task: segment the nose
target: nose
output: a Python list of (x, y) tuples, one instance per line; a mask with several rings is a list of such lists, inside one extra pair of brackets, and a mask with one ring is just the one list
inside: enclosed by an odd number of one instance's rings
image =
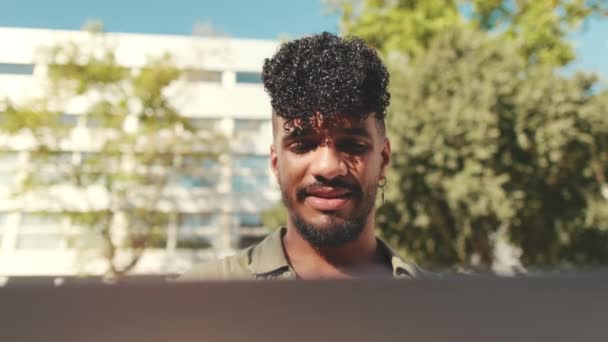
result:
[(315, 154), (314, 159), (311, 165), (311, 172), (315, 178), (321, 177), (329, 180), (339, 176), (346, 176), (348, 172), (347, 166), (340, 152), (331, 144), (326, 144), (316, 149), (313, 153)]

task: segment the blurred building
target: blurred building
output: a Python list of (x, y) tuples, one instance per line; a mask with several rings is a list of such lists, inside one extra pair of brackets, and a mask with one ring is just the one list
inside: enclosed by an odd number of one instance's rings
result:
[[(275, 52), (278, 42), (272, 41), (226, 38), (109, 33), (104, 35), (105, 43), (110, 45), (115, 51), (118, 62), (125, 67), (135, 69), (143, 66), (149, 57), (170, 53), (178, 64), (188, 70), (178, 89), (173, 89), (170, 96), (175, 107), (195, 125), (209, 125), (229, 136), (230, 150), (222, 159), (218, 174), (207, 181), (184, 179), (178, 183), (186, 190), (198, 195), (181, 199), (167, 227), (168, 235), (177, 241), (162, 247), (147, 250), (133, 273), (163, 273), (180, 272), (194, 263), (210, 257), (224, 255), (258, 240), (267, 233), (260, 220), (260, 212), (278, 202), (279, 192), (269, 169), (268, 151), (272, 136), (270, 103), (261, 83), (260, 76), (263, 60)], [(46, 205), (37, 199), (17, 201), (11, 199), (8, 191), (18, 168), (28, 166), (28, 151), (17, 147), (0, 157), (0, 212), (0, 275), (72, 275), (80, 272), (95, 273), (103, 268), (92, 266), (82, 269), (82, 251), (72, 249), (65, 239), (67, 220), (39, 213)], [(85, 44), (89, 38), (87, 32), (13, 28), (0, 28), (0, 97), (19, 103), (42, 94), (48, 67), (38, 57), (50, 46), (68, 41)], [(65, 110), (62, 120), (79, 134), (79, 141), (85, 142), (97, 125), (80, 112), (84, 106), (77, 104)], [(87, 156), (77, 148), (62, 151), (57, 162), (71, 162)], [(193, 238), (208, 242), (209, 248), (180, 248), (180, 241)], [(65, 196), (77, 202), (82, 195), (65, 191)], [(88, 194), (93, 200), (99, 194)]]

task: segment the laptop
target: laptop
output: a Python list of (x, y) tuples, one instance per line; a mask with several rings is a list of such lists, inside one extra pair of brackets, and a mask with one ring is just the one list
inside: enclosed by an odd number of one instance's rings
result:
[(204, 341), (220, 342), (225, 341), (420, 341), (608, 341), (608, 275), (603, 273), (580, 275), (506, 279), (487, 277), (464, 279), (317, 281), (268, 281), (164, 283), (156, 281), (111, 284), (67, 283), (60, 286), (37, 286), (32, 283), (0, 288), (0, 340), (14, 342), (39, 341), (49, 342)]

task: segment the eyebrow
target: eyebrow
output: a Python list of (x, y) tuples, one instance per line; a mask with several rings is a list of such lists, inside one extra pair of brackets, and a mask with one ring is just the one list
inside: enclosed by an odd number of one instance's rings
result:
[(338, 130), (339, 133), (346, 135), (358, 136), (367, 138), (371, 138), (371, 137), (368, 131), (365, 127), (360, 126), (357, 126), (353, 127), (345, 127)]
[[(367, 138), (371, 138), (371, 137), (368, 131), (365, 127), (359, 126), (353, 127), (342, 127), (337, 130), (338, 134), (344, 135), (364, 137)], [(288, 132), (283, 138), (283, 140), (287, 140), (317, 134), (316, 130), (309, 128), (294, 128)]]
[(283, 138), (283, 140), (293, 139), (296, 138), (315, 134), (314, 130), (310, 128), (292, 128)]

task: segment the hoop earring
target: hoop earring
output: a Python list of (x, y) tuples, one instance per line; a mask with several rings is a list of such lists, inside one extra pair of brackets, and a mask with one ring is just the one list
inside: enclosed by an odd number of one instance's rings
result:
[(386, 203), (385, 202), (385, 198), (384, 189), (386, 185), (387, 181), (387, 179), (385, 178), (381, 178), (378, 184), (378, 188), (382, 189), (381, 190), (381, 196), (382, 204)]

